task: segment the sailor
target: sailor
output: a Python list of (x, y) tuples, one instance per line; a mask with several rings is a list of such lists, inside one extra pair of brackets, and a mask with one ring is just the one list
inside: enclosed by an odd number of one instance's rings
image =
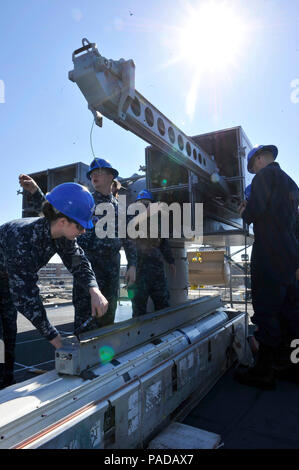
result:
[[(165, 277), (163, 258), (169, 264), (172, 274), (175, 275), (175, 261), (168, 240), (164, 238), (149, 238), (149, 226), (146, 238), (136, 238), (137, 256), (136, 282), (133, 289), (129, 290), (129, 295), (132, 299), (133, 311), (133, 317), (145, 314), (146, 312), (148, 298), (150, 297), (154, 304), (155, 310), (159, 310), (169, 306), (169, 293), (166, 276)], [(152, 193), (144, 189), (140, 191), (135, 202), (141, 202), (146, 206), (149, 217), (150, 213), (150, 206), (154, 199)]]
[(244, 193), (245, 197), (245, 200), (248, 201), (250, 197), (251, 191), (251, 184), (247, 185), (249, 186), (246, 186)]
[(245, 371), (238, 370), (235, 377), (240, 383), (264, 389), (275, 389), (275, 379), (273, 367), (274, 358), (283, 341), (286, 329), (290, 338), (299, 338), (299, 319), (297, 311), (297, 299), (299, 272), (299, 246), (295, 232), (299, 193), (298, 186), (280, 167), (275, 160), (278, 153), (277, 147), (273, 145), (260, 145), (253, 148), (249, 153), (247, 159), (249, 172), (255, 174), (251, 186), (250, 198), (242, 203), (240, 210), (243, 219), (248, 225), (252, 223), (255, 237), (251, 258), (251, 273), (252, 301), (254, 314), (251, 320), (258, 327), (255, 332), (255, 336), (259, 344), (259, 349), (256, 364)]
[[(137, 257), (135, 245), (130, 239), (118, 237), (118, 202), (111, 192), (112, 181), (118, 177), (118, 171), (105, 159), (96, 158), (91, 162), (87, 176), (90, 180), (95, 191), (92, 193), (95, 201), (96, 206), (103, 203), (109, 204), (113, 207), (115, 216), (115, 239), (108, 236), (104, 238), (99, 238), (94, 230), (88, 231), (79, 241), (92, 265), (96, 275), (99, 286), (109, 302), (108, 312), (100, 322), (98, 326), (102, 326), (114, 323), (115, 315), (117, 304), (119, 286), (120, 264), (120, 250), (123, 245), (127, 260), (127, 270), (125, 278), (125, 282), (129, 285), (135, 282)], [(85, 310), (79, 288), (78, 290), (74, 284), (74, 293), (78, 307), (77, 317), (80, 323), (85, 319), (84, 314)], [(94, 219), (96, 224), (100, 217), (96, 215)]]
[(46, 311), (39, 295), (38, 280), (38, 271), (45, 266), (55, 253), (60, 256), (64, 264), (89, 298), (93, 316), (101, 316), (105, 314), (108, 305), (107, 301), (98, 288), (95, 276), (89, 263), (82, 249), (77, 245), (76, 237), (85, 232), (86, 229), (91, 229), (93, 225), (91, 221), (94, 209), (94, 199), (87, 189), (77, 183), (65, 183), (56, 187), (46, 195), (42, 210), (45, 217), (19, 219), (6, 223), (0, 227), (0, 338), (4, 341), (5, 349), (5, 362), (0, 365), (0, 387), (3, 388), (15, 382), (13, 374), (15, 355), (15, 345), (17, 329), (17, 311), (23, 314), (46, 339), (56, 348), (61, 347), (61, 338), (56, 328), (52, 326), (47, 317)]
[(112, 181), (111, 190), (111, 191), (113, 195), (117, 200), (118, 198), (120, 189), (123, 188), (120, 182), (115, 179)]
[[(107, 236), (104, 238), (98, 238), (95, 228), (90, 229), (78, 238), (78, 243), (83, 249), (91, 265), (96, 277), (99, 288), (109, 303), (107, 312), (104, 317), (97, 319), (97, 326), (100, 327), (114, 323), (119, 287), (120, 265), (120, 250), (123, 245), (128, 265), (125, 280), (128, 286), (135, 282), (137, 256), (134, 242), (126, 238), (118, 238), (118, 202), (111, 192), (112, 181), (118, 176), (118, 172), (107, 160), (99, 158), (94, 158), (89, 167), (87, 175), (94, 189), (92, 194), (97, 208), (101, 204), (107, 204), (112, 207), (115, 218), (115, 229), (114, 238)], [(74, 326), (76, 330), (90, 318), (90, 302), (89, 298), (86, 294), (85, 290), (74, 278), (73, 289), (73, 301), (75, 309), (75, 322)], [(40, 206), (43, 196), (41, 191), (33, 180), (26, 175), (20, 175), (20, 184), (31, 193), (36, 207)], [(95, 225), (104, 215), (94, 215), (93, 220)], [(100, 212), (96, 210), (97, 214)]]

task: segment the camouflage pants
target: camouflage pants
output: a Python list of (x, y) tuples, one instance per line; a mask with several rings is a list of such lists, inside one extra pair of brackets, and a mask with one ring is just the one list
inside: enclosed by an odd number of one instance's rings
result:
[[(119, 253), (111, 257), (99, 255), (97, 258), (86, 254), (92, 266), (100, 290), (109, 302), (108, 309), (104, 316), (97, 320), (98, 327), (100, 327), (114, 323), (115, 314), (117, 306), (118, 293), (119, 287), (120, 263), (120, 255)], [(74, 277), (73, 292), (73, 301), (75, 312), (75, 319), (74, 328), (76, 329), (91, 316), (91, 305), (89, 291), (83, 286), (77, 283)]]
[(152, 259), (148, 257), (141, 260), (139, 259), (137, 263), (135, 287), (132, 295), (133, 317), (145, 314), (148, 299), (150, 296), (154, 304), (155, 310), (159, 310), (169, 306), (169, 292), (167, 284), (167, 280), (165, 274), (163, 261), (160, 259)]
[(3, 384), (10, 384), (13, 379), (13, 375), (15, 356), (15, 347), (17, 331), (17, 311), (13, 304), (9, 290), (9, 284), (7, 274), (1, 272), (0, 275), (0, 338), (4, 343), (5, 362), (1, 362), (2, 359), (0, 355), (0, 386)]

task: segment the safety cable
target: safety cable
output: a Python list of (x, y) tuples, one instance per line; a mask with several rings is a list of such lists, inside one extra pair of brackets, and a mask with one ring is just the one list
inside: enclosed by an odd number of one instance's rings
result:
[(95, 123), (95, 119), (93, 119), (93, 120), (90, 132), (90, 143), (93, 156), (94, 157), (95, 157), (94, 148), (93, 150), (92, 136), (93, 128)]

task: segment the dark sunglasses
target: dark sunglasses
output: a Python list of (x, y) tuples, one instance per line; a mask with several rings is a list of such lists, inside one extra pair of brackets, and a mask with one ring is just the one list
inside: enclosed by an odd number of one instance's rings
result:
[(97, 168), (93, 169), (90, 175), (92, 176), (94, 174), (102, 174), (109, 175), (113, 176), (115, 174), (108, 168)]

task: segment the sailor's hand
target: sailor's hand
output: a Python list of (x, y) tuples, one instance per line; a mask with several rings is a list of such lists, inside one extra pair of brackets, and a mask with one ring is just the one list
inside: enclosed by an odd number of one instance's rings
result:
[(246, 200), (242, 201), (242, 202), (238, 208), (238, 210), (241, 217), (246, 207), (247, 203), (247, 201)]
[(89, 289), (90, 294), (91, 298), (91, 306), (92, 316), (95, 317), (102, 317), (106, 312), (108, 308), (108, 302), (107, 300), (98, 288), (93, 287)]
[(29, 176), (24, 174), (20, 174), (19, 177), (19, 182), (22, 187), (33, 195), (36, 191), (37, 191), (38, 187), (37, 183)]
[(125, 282), (127, 286), (129, 286), (136, 282), (136, 267), (134, 266), (130, 266), (127, 270), (125, 277)]
[(299, 280), (299, 267), (296, 271), (296, 279)]
[(58, 349), (62, 347), (62, 339), (59, 333), (55, 338), (49, 341), (56, 349)]

